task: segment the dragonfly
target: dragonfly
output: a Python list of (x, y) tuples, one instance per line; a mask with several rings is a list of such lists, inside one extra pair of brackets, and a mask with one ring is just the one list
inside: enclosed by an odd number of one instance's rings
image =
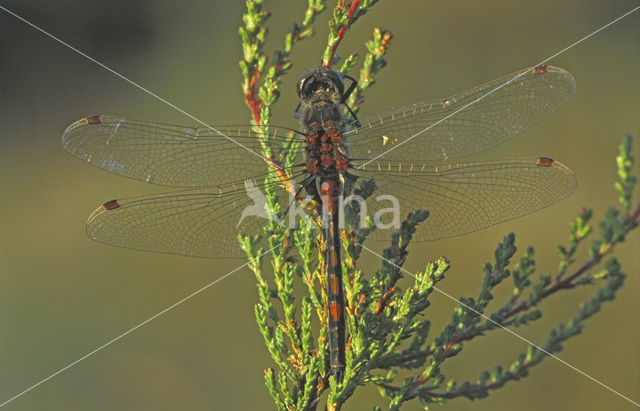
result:
[[(381, 112), (357, 121), (345, 102), (355, 86), (355, 79), (348, 88), (339, 73), (322, 67), (303, 74), (297, 84), (302, 131), (269, 125), (267, 132), (250, 125), (210, 127), (182, 126), (103, 115), (86, 117), (69, 125), (61, 138), (64, 149), (81, 160), (112, 173), (148, 183), (181, 188), (159, 194), (111, 200), (96, 209), (87, 220), (87, 235), (98, 242), (137, 250), (211, 258), (232, 258), (244, 256), (236, 241), (238, 233), (255, 236), (263, 232), (267, 216), (260, 204), (260, 190), (273, 189), (284, 198), (287, 192), (306, 193), (325, 216), (320, 231), (325, 238), (326, 283), (330, 365), (332, 374), (340, 381), (344, 373), (346, 337), (339, 240), (339, 196), (349, 194), (356, 179), (373, 179), (379, 193), (398, 200), (393, 204), (400, 216), (419, 209), (429, 210), (429, 218), (416, 229), (413, 241), (427, 241), (462, 235), (532, 213), (568, 197), (576, 188), (576, 178), (568, 167), (548, 157), (533, 157), (464, 161), (464, 157), (483, 152), (525, 131), (563, 105), (576, 90), (575, 78), (563, 68), (545, 65), (521, 70), (454, 95)], [(381, 212), (386, 205), (370, 197), (365, 203), (370, 214)], [(371, 233), (370, 240), (390, 239), (393, 229), (377, 229)], [(281, 179), (268, 179), (269, 167), (274, 167)], [(263, 158), (264, 140), (269, 142), (270, 155)], [(281, 159), (292, 156), (291, 166), (283, 166)]]

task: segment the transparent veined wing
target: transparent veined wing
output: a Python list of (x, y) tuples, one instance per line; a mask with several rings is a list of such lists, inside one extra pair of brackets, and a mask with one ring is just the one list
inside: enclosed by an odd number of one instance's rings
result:
[[(86, 229), (88, 236), (93, 240), (110, 245), (144, 251), (210, 258), (233, 258), (245, 256), (237, 240), (238, 234), (252, 236), (262, 234), (264, 228), (270, 219), (279, 223), (283, 223), (275, 210), (269, 208), (264, 194), (265, 184), (258, 181), (248, 180), (243, 183), (227, 185), (223, 187), (189, 189), (133, 198), (112, 200), (105, 203), (92, 213), (87, 222)], [(272, 185), (280, 199), (281, 204), (290, 198), (279, 182)]]
[(575, 81), (571, 74), (561, 68), (549, 66), (543, 66), (533, 69), (528, 69), (501, 77), (495, 80), (447, 98), (425, 103), (420, 103), (371, 116), (362, 120), (362, 127), (348, 133), (350, 152), (355, 167), (359, 167), (367, 161), (384, 154), (383, 159), (393, 161), (421, 160), (427, 162), (447, 161), (483, 151), (501, 143), (530, 128), (562, 105), (575, 91)]
[[(389, 195), (397, 199), (398, 216), (401, 221), (408, 213), (419, 209), (428, 210), (430, 214), (428, 219), (418, 227), (413, 240), (425, 241), (458, 236), (526, 215), (551, 205), (569, 196), (576, 190), (576, 180), (574, 174), (564, 164), (545, 157), (532, 158), (442, 163), (429, 166), (405, 164), (377, 160), (366, 167), (367, 172), (375, 181), (379, 188), (367, 203), (367, 214), (373, 218), (379, 211), (393, 206), (392, 200), (386, 199), (375, 200), (378, 196)], [(395, 229), (378, 230), (369, 238), (381, 240), (387, 239)], [(384, 213), (381, 220), (383, 224), (390, 224), (392, 214)]]
[[(261, 141), (264, 136), (253, 131), (250, 126), (237, 126), (221, 127), (215, 130), (204, 127), (186, 127), (141, 120), (135, 120), (106, 116), (94, 116), (79, 120), (68, 127), (62, 137), (63, 148), (73, 155), (93, 165), (119, 175), (155, 184), (179, 187), (195, 187), (225, 184), (265, 174), (267, 170), (267, 164), (262, 157), (263, 149)], [(288, 133), (296, 133), (292, 130), (273, 126), (269, 130), (269, 138), (275, 159), (291, 140), (287, 138)], [(292, 139), (301, 139), (295, 134)], [(303, 162), (302, 157), (297, 162)]]

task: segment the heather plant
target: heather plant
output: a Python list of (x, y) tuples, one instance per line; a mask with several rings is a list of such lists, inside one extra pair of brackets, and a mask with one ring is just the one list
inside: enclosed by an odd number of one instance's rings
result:
[[(327, 410), (339, 410), (359, 386), (376, 385), (392, 411), (411, 399), (418, 399), (425, 407), (461, 397), (473, 400), (485, 397), (508, 382), (522, 379), (542, 360), (562, 350), (564, 342), (580, 333), (588, 320), (599, 311), (603, 303), (613, 300), (624, 281), (625, 275), (613, 251), (638, 224), (640, 204), (632, 207), (632, 196), (636, 178), (632, 176), (631, 135), (623, 138), (616, 161), (619, 179), (614, 185), (618, 195), (618, 208), (611, 207), (598, 224), (600, 234), (594, 234), (592, 210), (582, 209), (568, 227), (568, 244), (558, 246), (559, 263), (556, 273), (537, 275), (533, 247), (528, 247), (518, 254), (514, 234), (508, 234), (495, 250), (494, 260), (481, 267), (482, 276), (476, 296), (459, 299), (448, 324), (442, 330), (432, 330), (429, 318), (430, 296), (444, 280), (451, 263), (444, 258), (426, 262), (423, 271), (412, 273), (402, 268), (409, 254), (408, 247), (417, 226), (429, 217), (429, 210), (416, 210), (405, 219), (381, 256), (381, 267), (373, 273), (362, 273), (357, 264), (366, 248), (364, 244), (375, 228), (371, 222), (365, 227), (357, 226), (361, 212), (357, 204), (347, 204), (345, 214), (348, 228), (342, 231), (342, 270), (348, 338), (346, 345), (346, 370), (342, 381), (335, 380), (328, 365), (326, 270), (327, 264), (321, 251), (327, 246), (314, 221), (301, 220), (298, 229), (291, 230), (271, 220), (264, 229), (265, 249), (258, 237), (239, 237), (240, 242), (248, 257), (257, 281), (258, 297), (255, 312), (258, 328), (276, 367), (265, 370), (265, 384), (278, 410), (313, 410), (323, 401)], [(269, 13), (260, 0), (247, 0), (243, 23), (239, 30), (244, 53), (240, 66), (243, 76), (243, 93), (256, 129), (262, 136), (263, 155), (271, 161), (268, 183), (283, 180), (282, 170), (292, 166), (298, 148), (292, 139), (285, 145), (282, 158), (275, 158), (268, 131), (272, 105), (278, 100), (282, 78), (292, 69), (290, 57), (293, 46), (315, 34), (312, 27), (318, 15), (326, 9), (326, 0), (310, 0), (301, 22), (293, 24), (286, 35), (283, 48), (274, 52), (270, 61), (264, 51)], [(463, 381), (442, 372), (442, 365), (447, 359), (461, 354), (466, 344), (497, 329), (511, 330), (527, 326), (541, 318), (543, 302), (553, 296), (578, 288), (587, 288), (593, 292), (573, 316), (548, 331), (546, 339), (539, 346), (527, 345), (516, 358), (505, 358), (503, 364), (490, 365), (474, 380)], [(361, 63), (357, 87), (346, 103), (355, 114), (364, 101), (364, 91), (375, 83), (375, 75), (386, 66), (386, 54), (393, 36), (387, 31), (375, 27), (364, 58), (355, 53), (346, 55), (337, 71), (347, 76)], [(349, 28), (373, 7), (378, 1), (355, 0), (349, 3), (338, 1), (329, 20), (329, 39), (321, 63), (325, 68), (337, 64), (336, 50)], [(280, 214), (287, 210), (271, 184), (265, 184), (265, 194), (269, 209)], [(358, 181), (353, 193), (367, 199), (376, 191), (375, 180)], [(495, 289), (500, 286), (511, 288), (505, 301), (493, 301)], [(579, 248), (589, 247), (588, 258), (577, 259)], [(266, 265), (271, 265), (272, 277), (265, 274)]]

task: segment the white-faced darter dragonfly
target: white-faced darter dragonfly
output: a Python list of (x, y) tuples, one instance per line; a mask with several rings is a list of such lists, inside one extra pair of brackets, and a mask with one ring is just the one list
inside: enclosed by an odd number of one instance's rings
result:
[[(398, 198), (401, 216), (421, 208), (429, 211), (429, 218), (418, 227), (413, 239), (419, 241), (432, 240), (461, 235), (534, 212), (569, 196), (576, 188), (575, 176), (567, 167), (547, 157), (516, 158), (480, 161), (456, 161), (462, 157), (484, 151), (528, 129), (562, 105), (575, 92), (575, 80), (566, 70), (551, 66), (541, 66), (510, 74), (447, 98), (390, 110), (361, 120), (359, 127), (347, 120), (343, 103), (348, 92), (339, 74), (324, 67), (303, 74), (298, 81), (298, 94), (301, 99), (302, 132), (283, 127), (269, 126), (269, 139), (276, 160), (284, 157), (293, 137), (304, 149), (298, 151), (294, 166), (281, 170), (290, 179), (300, 178), (302, 188), (329, 212), (325, 226), (330, 358), (332, 373), (340, 380), (344, 371), (345, 330), (339, 242), (336, 216), (337, 196), (354, 178), (374, 178), (378, 192)], [(251, 125), (212, 128), (180, 126), (100, 115), (84, 118), (69, 125), (62, 138), (62, 146), (71, 154), (91, 164), (116, 174), (154, 184), (186, 188), (179, 191), (106, 202), (90, 216), (86, 228), (89, 237), (103, 243), (139, 250), (212, 258), (243, 257), (236, 240), (238, 233), (254, 235), (262, 233), (265, 221), (261, 215), (243, 215), (243, 211), (254, 204), (244, 184), (250, 180), (259, 190), (271, 183), (281, 194), (286, 192), (279, 182), (266, 182), (267, 164), (254, 154), (262, 152), (261, 135)], [(377, 229), (369, 238), (375, 240), (388, 239), (393, 231)], [(367, 205), (371, 215), (383, 206), (370, 199)], [(475, 101), (451, 117), (446, 116)]]

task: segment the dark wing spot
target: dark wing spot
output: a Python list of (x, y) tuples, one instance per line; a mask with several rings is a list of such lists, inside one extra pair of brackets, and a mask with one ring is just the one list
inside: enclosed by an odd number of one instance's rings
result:
[(546, 157), (539, 157), (537, 160), (536, 165), (546, 167), (551, 166), (554, 164), (554, 160), (550, 158)]
[(88, 117), (86, 118), (87, 124), (101, 124), (101, 119), (99, 115), (94, 116)]
[(111, 200), (103, 204), (103, 206), (105, 209), (106, 210), (111, 210), (116, 209), (120, 207), (120, 205), (116, 199), (112, 200)]
[(540, 66), (536, 66), (533, 70), (533, 74), (535, 75), (544, 73), (548, 71), (548, 66), (546, 65), (538, 65)]

